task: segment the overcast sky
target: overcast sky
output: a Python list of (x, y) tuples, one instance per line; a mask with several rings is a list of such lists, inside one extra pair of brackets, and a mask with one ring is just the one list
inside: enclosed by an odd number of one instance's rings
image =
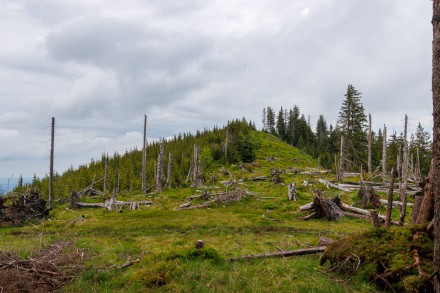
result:
[(260, 129), (262, 108), (270, 105), (278, 111), (281, 106), (290, 108), (297, 104), (303, 113), (310, 116), (313, 126), (321, 113), (331, 125), (335, 123), (348, 84), (353, 84), (361, 93), (366, 112), (372, 114), (375, 131), (386, 122), (389, 130), (402, 130), (404, 113), (408, 113), (410, 131), (414, 130), (419, 120), (428, 132), (432, 127), (431, 80), (432, 0), (305, 0), (285, 1), (263, 0), (126, 0), (120, 1), (86, 0), (1, 0), (0, 19), (0, 177), (44, 175), (48, 172), (50, 143), (50, 118), (56, 116), (55, 170), (61, 173), (70, 166), (89, 162), (91, 158), (99, 158), (102, 152), (121, 152), (142, 145), (143, 114), (148, 114), (148, 138), (153, 139), (225, 124), (229, 119), (245, 117), (255, 121)]

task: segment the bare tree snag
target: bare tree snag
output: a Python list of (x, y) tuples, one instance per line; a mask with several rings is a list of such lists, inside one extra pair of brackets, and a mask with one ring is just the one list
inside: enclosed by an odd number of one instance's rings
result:
[(192, 167), (192, 179), (194, 184), (196, 188), (199, 186), (200, 182), (201, 168), (200, 163), (199, 152), (198, 148), (196, 144), (194, 144), (193, 162)]
[(146, 136), (147, 122), (147, 116), (145, 113), (144, 117), (144, 121), (143, 138), (142, 158), (142, 184), (141, 189), (143, 193), (146, 193), (146, 146), (147, 140)]
[(172, 160), (172, 154), (170, 150), (169, 154), (167, 170), (167, 180), (166, 184), (167, 188), (171, 189), (171, 176)]
[(227, 161), (228, 148), (229, 140), (229, 120), (226, 128), (226, 131), (225, 144), (224, 153), (225, 157), (225, 161)]
[(433, 39), (432, 48), (433, 52), (432, 69), (432, 82), (433, 104), (433, 143), (432, 176), (430, 181), (432, 184), (432, 191), (434, 198), (434, 232), (435, 236), (434, 243), (434, 266), (436, 273), (433, 277), (436, 292), (440, 292), (440, 0), (433, 0), (433, 16), (432, 20), (433, 28)]
[(405, 115), (404, 139), (403, 152), (403, 157), (402, 172), (400, 194), (400, 201), (402, 202), (402, 206), (400, 208), (400, 223), (403, 224), (405, 220), (407, 203), (407, 189), (408, 171), (409, 155), (408, 151), (407, 132), (408, 117), (409, 116)]
[(289, 183), (288, 186), (288, 197), (289, 201), (295, 200), (294, 201), (298, 200), (297, 199), (296, 188), (296, 184), (295, 182), (293, 183)]
[(371, 125), (372, 121), (371, 119), (371, 115), (370, 112), (368, 117), (369, 119), (368, 138), (368, 175), (370, 179), (372, 176), (372, 130)]
[(104, 157), (104, 184), (103, 188), (104, 196), (107, 196), (108, 192), (108, 154), (105, 154)]
[(383, 138), (382, 155), (382, 163), (383, 179), (383, 183), (385, 187), (386, 185), (387, 165), (387, 129), (385, 125), (384, 124), (383, 134)]
[(417, 222), (417, 218), (420, 212), (420, 210), (423, 200), (423, 196), (417, 196), (417, 194), (414, 198), (414, 205), (412, 210), (412, 214), (411, 223), (414, 224)]
[(49, 186), (49, 204), (50, 210), (52, 210), (54, 206), (54, 199), (53, 180), (54, 172), (53, 168), (54, 162), (54, 143), (55, 123), (55, 117), (52, 117), (51, 124), (51, 140), (50, 159)]
[(388, 201), (386, 213), (385, 225), (387, 229), (389, 229), (391, 224), (391, 217), (392, 207), (394, 188), (394, 169), (393, 167), (390, 173), (390, 185), (388, 195)]
[(370, 216), (372, 220), (373, 227), (375, 228), (379, 228), (381, 226), (380, 223), (380, 222), (377, 211), (375, 210), (371, 210), (370, 212)]
[(345, 135), (341, 134), (341, 139), (340, 152), (340, 156), (338, 174), (338, 182), (341, 182), (343, 178), (344, 170), (344, 165), (345, 157), (344, 152), (345, 154), (344, 136)]
[(319, 247), (314, 247), (289, 251), (278, 252), (265, 254), (255, 255), (247, 255), (233, 258), (229, 258), (228, 261), (232, 262), (237, 261), (266, 258), (283, 257), (296, 256), (300, 255), (313, 254), (324, 252), (326, 246), (317, 246)]
[(415, 173), (415, 177), (419, 180), (421, 177), (420, 162), (419, 149), (417, 146), (416, 151), (416, 160)]
[(159, 151), (157, 163), (156, 185), (156, 192), (161, 194), (163, 185), (164, 169), (164, 154), (165, 144), (164, 139), (162, 139), (159, 146)]

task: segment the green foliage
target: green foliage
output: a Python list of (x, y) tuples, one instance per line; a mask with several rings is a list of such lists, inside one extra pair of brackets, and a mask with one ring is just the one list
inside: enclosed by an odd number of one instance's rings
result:
[(348, 85), (347, 91), (338, 116), (338, 127), (342, 135), (344, 135), (345, 141), (345, 148), (346, 152), (345, 156), (348, 170), (355, 171), (359, 170), (362, 164), (366, 165), (367, 143), (367, 135), (365, 130), (367, 119), (365, 114), (363, 105), (361, 102), (361, 93), (356, 90), (352, 85)]
[(240, 143), (240, 150), (239, 148), (241, 158), (244, 163), (248, 163), (253, 162), (256, 158), (256, 152), (260, 147), (261, 146), (260, 142), (251, 135), (248, 134), (243, 136)]
[(211, 154), (211, 149), (207, 146), (205, 146), (202, 151), (200, 156), (200, 160), (203, 168), (206, 168), (204, 169), (211, 167), (211, 165), (213, 161), (212, 152)]

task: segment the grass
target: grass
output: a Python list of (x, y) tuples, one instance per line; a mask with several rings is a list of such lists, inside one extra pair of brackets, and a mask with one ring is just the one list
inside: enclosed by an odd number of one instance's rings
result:
[[(150, 197), (154, 204), (137, 211), (124, 210), (120, 213), (99, 208), (74, 210), (67, 209), (67, 205), (57, 205), (52, 212), (49, 220), (14, 228), (0, 228), (0, 250), (13, 249), (24, 256), (45, 245), (67, 239), (74, 240), (78, 248), (88, 251), (89, 256), (86, 262), (87, 269), (63, 290), (67, 292), (375, 292), (374, 287), (360, 280), (352, 280), (347, 277), (342, 278), (327, 272), (319, 264), (319, 256), (305, 256), (234, 263), (227, 262), (226, 258), (249, 254), (255, 254), (294, 249), (317, 245), (321, 236), (337, 239), (343, 236), (370, 229), (370, 222), (362, 219), (343, 218), (336, 221), (316, 220), (304, 221), (299, 218), (305, 214), (299, 211), (299, 206), (309, 202), (313, 199), (312, 187), (301, 187), (303, 180), (314, 181), (313, 176), (281, 174), (286, 186), (272, 184), (270, 180), (253, 182), (249, 181), (240, 182), (239, 187), (253, 193), (257, 198), (273, 197), (259, 200), (249, 197), (237, 202), (211, 207), (207, 209), (176, 211), (172, 209), (184, 202), (186, 197), (198, 193), (194, 188), (171, 189)], [(269, 172), (273, 167), (284, 169), (291, 167), (300, 170), (318, 165), (317, 161), (267, 134), (254, 132), (254, 136), (261, 142), (256, 161), (245, 166), (248, 171), (244, 175), (238, 166), (225, 166), (237, 181), (247, 177), (270, 176)], [(171, 254), (189, 255), (196, 239), (204, 240), (206, 248), (216, 252), (217, 258), (198, 257), (190, 258), (171, 258)], [(297, 182), (298, 202), (287, 201), (287, 185), (291, 182)], [(143, 195), (122, 194), (118, 199), (146, 199)], [(138, 258), (142, 261), (124, 269), (117, 268), (128, 261)], [(344, 202), (351, 203), (356, 197), (355, 192), (342, 195)], [(326, 190), (328, 196), (339, 195), (340, 191)], [(276, 222), (261, 218), (269, 212), (269, 217), (282, 221)], [(220, 184), (210, 192), (223, 190)], [(269, 162), (266, 158), (274, 156), (276, 161)], [(206, 170), (213, 174), (220, 169)], [(326, 189), (318, 184), (317, 188)]]

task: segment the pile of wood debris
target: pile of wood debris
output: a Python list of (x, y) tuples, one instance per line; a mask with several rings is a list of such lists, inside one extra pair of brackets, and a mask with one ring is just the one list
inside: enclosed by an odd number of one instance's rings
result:
[(85, 255), (84, 251), (79, 250), (75, 248), (72, 242), (58, 242), (40, 251), (36, 255), (32, 255), (27, 258), (22, 258), (12, 251), (0, 251), (0, 284), (1, 292), (57, 292), (65, 285), (71, 281), (73, 276), (79, 274), (84, 268), (81, 264)]
[[(13, 225), (20, 225), (29, 220), (36, 219), (42, 219), (46, 218), (49, 214), (49, 210), (47, 206), (46, 201), (42, 198), (38, 189), (34, 188), (29, 188), (26, 194), (22, 194), (11, 198), (10, 199), (2, 197), (0, 199), (0, 221), (4, 226)], [(10, 205), (4, 205), (9, 200), (11, 201)]]

